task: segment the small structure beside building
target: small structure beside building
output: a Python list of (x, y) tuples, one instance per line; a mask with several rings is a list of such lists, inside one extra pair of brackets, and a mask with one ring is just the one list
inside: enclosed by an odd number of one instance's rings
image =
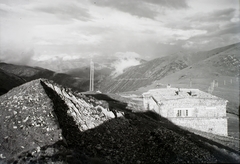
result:
[(205, 92), (201, 91), (198, 89), (183, 89), (167, 87), (168, 88), (154, 89), (150, 90), (143, 94), (143, 102), (145, 109), (152, 110), (171, 121), (172, 122), (177, 125), (194, 129), (219, 135), (226, 136), (228, 135), (226, 111), (227, 100), (225, 100)]

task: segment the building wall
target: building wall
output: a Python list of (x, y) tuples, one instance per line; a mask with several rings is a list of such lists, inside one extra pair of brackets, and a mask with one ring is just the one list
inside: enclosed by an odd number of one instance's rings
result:
[(148, 110), (152, 110), (158, 113), (160, 112), (159, 109), (158, 103), (157, 105), (156, 102), (149, 96), (147, 96), (143, 98), (143, 104), (145, 109)]
[(180, 99), (178, 100), (170, 100), (162, 101), (163, 106), (162, 104), (160, 107), (160, 114), (165, 117), (177, 117), (177, 112), (178, 110), (182, 110), (184, 111), (188, 110), (188, 116), (185, 117), (205, 117), (209, 118), (214, 117), (220, 118), (218, 117), (226, 117), (226, 101), (222, 100), (205, 100), (206, 103), (202, 103), (202, 100), (200, 99)]
[[(182, 126), (191, 128), (215, 134), (226, 136), (228, 135), (226, 112), (226, 107), (227, 101), (220, 99), (205, 99), (197, 98), (199, 99), (193, 98), (185, 98), (169, 100), (157, 98), (160, 101), (158, 105), (152, 98), (148, 98), (144, 97), (143, 101), (145, 108), (149, 110), (153, 110), (158, 113), (162, 116), (167, 118), (175, 124)], [(179, 117), (179, 111), (181, 111), (181, 115)]]
[(190, 128), (196, 129), (202, 131), (219, 135), (225, 136), (229, 135), (228, 134), (227, 118), (168, 118), (170, 121), (177, 125)]

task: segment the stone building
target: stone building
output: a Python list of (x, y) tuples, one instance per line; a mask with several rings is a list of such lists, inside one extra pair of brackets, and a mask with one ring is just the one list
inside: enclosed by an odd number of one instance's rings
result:
[(149, 110), (153, 110), (162, 116), (166, 118), (172, 122), (177, 125), (215, 134), (219, 135), (228, 136), (227, 124), (226, 109), (227, 100), (225, 100), (199, 90), (200, 89), (185, 89), (173, 88), (167, 87), (169, 88), (153, 89), (143, 94), (143, 103), (145, 108)]

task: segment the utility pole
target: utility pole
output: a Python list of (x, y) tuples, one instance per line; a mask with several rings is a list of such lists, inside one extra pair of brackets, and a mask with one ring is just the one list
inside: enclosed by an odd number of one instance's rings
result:
[(212, 94), (214, 90), (215, 84), (215, 80), (213, 80), (208, 89), (208, 93)]
[(89, 91), (94, 91), (94, 63), (91, 58), (90, 65), (90, 82)]
[(189, 85), (191, 89), (192, 85), (192, 79), (190, 77), (190, 85)]

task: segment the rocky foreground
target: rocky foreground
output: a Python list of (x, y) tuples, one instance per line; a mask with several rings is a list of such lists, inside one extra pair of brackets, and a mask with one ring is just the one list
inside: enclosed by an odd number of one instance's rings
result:
[(121, 103), (114, 100), (108, 99), (108, 101), (98, 100), (92, 97), (87, 97), (79, 93), (75, 93), (68, 89), (60, 86), (54, 83), (43, 79), (39, 79), (25, 84), (12, 90), (0, 97), (0, 163), (65, 163), (150, 163), (210, 163), (227, 162), (231, 163), (240, 161), (240, 159), (237, 151), (204, 138), (183, 130), (167, 121), (167, 120), (154, 113), (149, 111), (140, 113), (134, 112), (125, 104), (120, 105)]

